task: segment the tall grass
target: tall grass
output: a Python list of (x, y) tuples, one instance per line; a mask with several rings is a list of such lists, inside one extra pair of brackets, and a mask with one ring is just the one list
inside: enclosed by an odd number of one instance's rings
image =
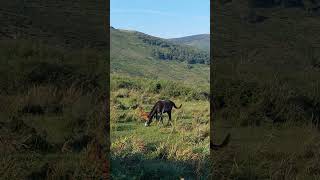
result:
[[(0, 40), (1, 65), (0, 72), (3, 76), (0, 77), (0, 93), (1, 105), (0, 122), (1, 164), (9, 164), (0, 167), (1, 178), (28, 179), (50, 179), (73, 178), (77, 179), (96, 178), (101, 178), (105, 176), (107, 140), (105, 128), (105, 79), (104, 65), (106, 58), (104, 53), (89, 48), (77, 49), (64, 49), (60, 47), (54, 47), (37, 41), (21, 40)], [(92, 147), (102, 147), (92, 153)], [(99, 158), (90, 159), (93, 154), (99, 155)], [(93, 146), (94, 141), (97, 145)]]

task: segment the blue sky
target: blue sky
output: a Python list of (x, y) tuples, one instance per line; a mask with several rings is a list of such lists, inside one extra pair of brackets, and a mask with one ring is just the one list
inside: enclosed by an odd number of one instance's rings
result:
[(210, 30), (210, 0), (110, 0), (110, 25), (116, 28), (140, 31), (155, 36), (165, 38), (172, 38), (198, 34), (209, 34)]

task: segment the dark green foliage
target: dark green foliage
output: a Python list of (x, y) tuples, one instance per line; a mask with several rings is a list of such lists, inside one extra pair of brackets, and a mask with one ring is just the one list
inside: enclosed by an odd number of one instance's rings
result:
[(31, 85), (44, 85), (44, 84), (62, 87), (70, 86), (70, 84), (77, 84), (77, 86), (82, 87), (84, 91), (89, 91), (93, 89), (100, 88), (103, 86), (103, 63), (97, 59), (101, 58), (101, 53), (93, 50), (85, 49), (78, 51), (72, 51), (68, 53), (66, 50), (45, 45), (39, 42), (32, 43), (27, 40), (12, 40), (10, 41), (1, 41), (0, 43), (2, 59), (1, 65), (7, 68), (0, 68), (0, 74), (5, 74), (6, 76), (1, 76), (1, 90), (7, 92), (12, 92), (22, 90)]
[[(269, 119), (272, 123), (279, 122), (300, 122), (309, 123), (311, 119), (317, 119), (319, 116), (316, 104), (319, 104), (319, 102), (311, 99), (303, 94), (299, 89), (292, 87), (288, 89), (274, 81), (271, 89), (269, 85), (262, 82), (249, 82), (249, 79), (241, 81), (230, 79), (226, 80), (220, 81), (215, 85), (216, 89), (213, 93), (215, 98), (215, 102), (217, 110), (230, 112), (229, 115), (233, 114), (235, 119), (245, 112), (248, 114), (244, 118), (246, 119), (244, 125), (250, 125), (247, 122), (253, 119), (259, 124), (265, 119)], [(293, 93), (288, 94), (288, 90)]]
[(209, 52), (210, 48), (210, 34), (202, 34), (198, 35), (195, 35), (189, 36), (178, 38), (169, 39), (169, 41), (179, 44), (182, 44), (191, 46), (196, 47), (198, 48)]
[(49, 164), (47, 163), (43, 165), (39, 168), (39, 170), (32, 172), (25, 178), (28, 180), (36, 180), (45, 179), (47, 178), (47, 174), (49, 170)]
[[(117, 76), (112, 76), (111, 87), (112, 90), (123, 89), (129, 89), (142, 90), (149, 93), (160, 94), (160, 96), (164, 98), (167, 97), (167, 98), (172, 97), (179, 97), (184, 98), (187, 100), (208, 100), (209, 98), (209, 91), (201, 88), (197, 88), (197, 89), (190, 86), (185, 86), (178, 82), (166, 80), (155, 80), (140, 78), (133, 78)], [(129, 107), (125, 107), (119, 106), (118, 108), (122, 109), (123, 108), (125, 109)]]
[(176, 61), (186, 62), (190, 64), (210, 64), (209, 55), (206, 51), (202, 51), (191, 47), (179, 45), (170, 42), (159, 38), (154, 37), (141, 33), (136, 33), (141, 40), (145, 43), (152, 46), (153, 50), (152, 52), (152, 56), (158, 59), (163, 60), (178, 60)]
[(87, 147), (87, 146), (91, 141), (93, 139), (92, 136), (91, 136), (81, 133), (77, 134), (76, 134), (68, 140), (68, 144), (72, 150), (72, 151), (76, 152), (80, 152)]

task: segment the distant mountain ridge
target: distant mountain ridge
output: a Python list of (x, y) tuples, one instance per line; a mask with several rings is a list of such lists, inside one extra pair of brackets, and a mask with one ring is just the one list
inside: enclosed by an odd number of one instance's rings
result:
[(210, 49), (210, 34), (197, 34), (199, 35), (194, 35), (177, 38), (175, 38), (167, 39), (170, 41), (178, 44), (182, 44), (191, 46), (207, 51), (211, 50)]

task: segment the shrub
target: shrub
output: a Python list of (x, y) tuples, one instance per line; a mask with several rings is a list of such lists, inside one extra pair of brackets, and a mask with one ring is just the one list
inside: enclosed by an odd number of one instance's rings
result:
[(117, 90), (115, 94), (115, 97), (118, 98), (125, 98), (129, 97), (129, 91), (130, 90), (126, 89), (120, 88), (122, 89)]

